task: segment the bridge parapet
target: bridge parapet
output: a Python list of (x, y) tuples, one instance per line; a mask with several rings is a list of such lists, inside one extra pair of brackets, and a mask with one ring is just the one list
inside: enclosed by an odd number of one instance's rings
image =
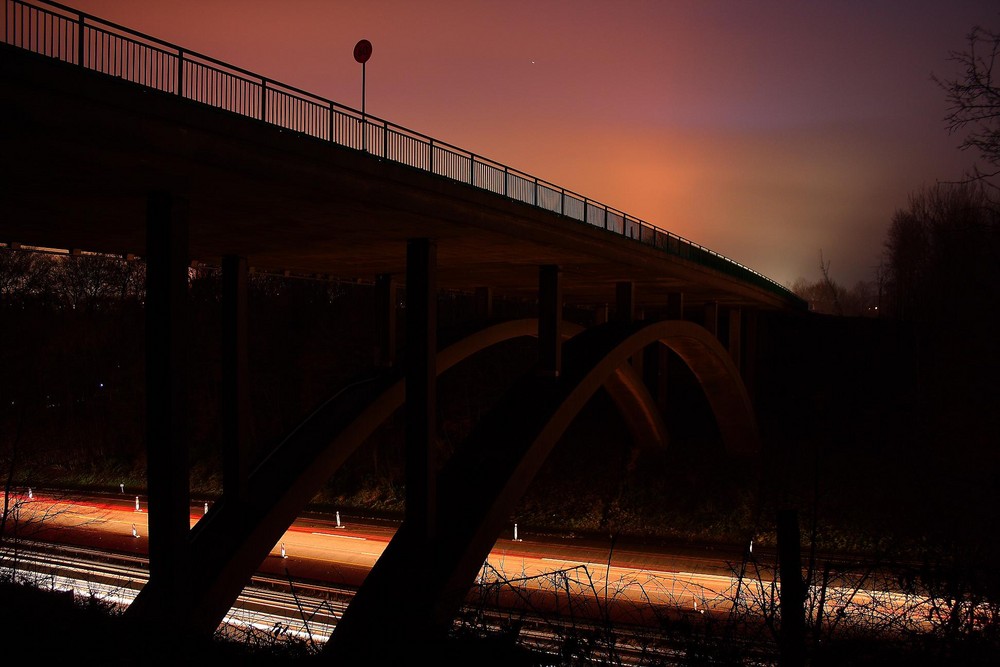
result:
[(8, 45), (296, 132), (418, 169), (597, 227), (744, 281), (786, 299), (794, 297), (788, 289), (748, 267), (703, 246), (602, 203), (532, 175), (391, 122), (216, 59), (47, 0), (4, 0), (3, 42)]

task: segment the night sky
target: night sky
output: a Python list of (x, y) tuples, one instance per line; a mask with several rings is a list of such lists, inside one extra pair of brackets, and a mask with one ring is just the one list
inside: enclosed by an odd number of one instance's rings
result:
[(995, 0), (683, 1), (575, 1), (253, 0), (63, 0), (67, 5), (360, 110), (362, 68), (352, 57), (355, 42), (368, 38), (375, 48), (367, 67), (366, 112), (508, 165), (618, 209), (726, 255), (788, 286), (798, 278), (820, 279), (820, 252), (833, 279), (847, 287), (873, 278), (891, 216), (921, 187), (958, 179), (974, 165), (976, 155), (958, 150), (961, 137), (947, 133), (945, 94), (931, 77), (952, 78), (961, 73), (948, 55), (966, 49), (968, 32), (977, 25), (1000, 30), (1000, 7)]

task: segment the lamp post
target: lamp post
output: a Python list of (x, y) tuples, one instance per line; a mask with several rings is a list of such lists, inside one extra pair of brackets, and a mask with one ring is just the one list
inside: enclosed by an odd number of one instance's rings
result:
[(366, 70), (366, 63), (369, 59), (372, 53), (372, 45), (370, 41), (362, 39), (354, 46), (354, 57), (356, 61), (362, 64), (362, 149), (367, 152), (367, 136), (366, 121), (365, 102)]

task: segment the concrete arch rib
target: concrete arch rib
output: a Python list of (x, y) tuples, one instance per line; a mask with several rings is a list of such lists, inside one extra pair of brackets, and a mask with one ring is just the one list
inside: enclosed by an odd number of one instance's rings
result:
[[(527, 375), (508, 392), (503, 402), (480, 422), (469, 439), (444, 467), (438, 480), (438, 531), (433, 545), (434, 557), (428, 572), (413, 572), (412, 565), (427, 548), (404, 522), (358, 592), (324, 650), (335, 658), (349, 660), (374, 646), (382, 646), (375, 636), (386, 628), (413, 628), (402, 643), (411, 651), (442, 637), (456, 616), (482, 564), (521, 497), (570, 422), (609, 375), (632, 355), (654, 341), (661, 341), (685, 360), (705, 389), (730, 451), (744, 454), (755, 452), (758, 446), (756, 423), (745, 387), (727, 352), (706, 329), (690, 322), (672, 321), (649, 324), (605, 325), (581, 333), (563, 345), (564, 373), (558, 380)], [(419, 594), (413, 589), (418, 578), (421, 583)]]
[[(248, 492), (244, 502), (224, 497), (191, 531), (192, 560), (199, 565), (192, 573), (192, 594), (189, 624), (194, 633), (213, 633), (265, 556), (323, 484), (371, 434), (405, 402), (405, 383), (398, 375), (389, 375), (355, 383), (319, 407), (253, 470), (248, 481)], [(631, 367), (625, 365), (608, 379), (608, 390), (615, 402), (630, 414), (644, 415), (646, 419), (637, 421), (633, 435), (639, 443), (663, 446), (667, 433), (648, 393)], [(475, 333), (438, 352), (437, 369), (439, 375), (473, 354), (509, 339), (537, 335), (537, 319), (523, 319), (500, 323)], [(143, 616), (159, 594), (147, 585), (128, 609), (129, 615)], [(563, 323), (567, 338), (583, 330), (580, 326)]]

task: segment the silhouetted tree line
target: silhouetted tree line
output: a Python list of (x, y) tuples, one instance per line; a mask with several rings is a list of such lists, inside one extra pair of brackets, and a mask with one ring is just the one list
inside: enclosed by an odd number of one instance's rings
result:
[[(6, 449), (20, 428), (19, 447), (33, 456), (20, 459), (26, 464), (72, 468), (83, 474), (93, 461), (144, 480), (144, 327), (144, 263), (140, 260), (93, 254), (69, 255), (0, 248), (0, 316), (4, 329), (4, 345), (0, 347), (0, 427)], [(309, 407), (328, 397), (334, 386), (371, 361), (368, 286), (251, 274), (249, 343), (256, 438), (270, 443), (302, 418)], [(191, 316), (189, 385), (192, 465), (216, 469), (220, 437), (218, 419), (221, 366), (221, 282), (217, 269), (190, 269)]]
[[(979, 179), (925, 188), (912, 197), (909, 206), (895, 213), (885, 243), (886, 268), (886, 312), (907, 328), (914, 342), (915, 383), (910, 424), (912, 439), (929, 458), (937, 477), (948, 482), (955, 493), (968, 493), (971, 502), (982, 503), (981, 490), (996, 483), (995, 437), (1000, 427), (996, 407), (996, 377), (1000, 369), (1000, 353), (996, 344), (996, 333), (1000, 320), (1000, 209), (988, 196), (989, 188)], [(978, 504), (967, 513), (979, 514)]]
[(957, 180), (924, 187), (912, 193), (906, 206), (896, 209), (884, 240), (879, 267), (872, 283), (861, 283), (852, 290), (845, 290), (834, 281), (820, 257), (823, 279), (812, 283), (801, 279), (793, 288), (819, 312), (837, 315), (865, 315), (876, 311), (856, 305), (875, 294), (878, 318), (892, 322), (906, 345), (903, 360), (913, 374), (902, 405), (914, 416), (909, 420), (912, 440), (923, 449), (950, 448), (952, 456), (941, 457), (949, 475), (966, 476), (982, 467), (984, 453), (995, 449), (990, 445), (999, 425), (995, 417), (995, 377), (1000, 368), (1000, 353), (994, 339), (1000, 319), (1000, 204), (997, 181), (1000, 170), (1000, 91), (993, 76), (1000, 52), (1000, 32), (977, 26), (967, 35), (967, 49), (950, 53), (950, 60), (962, 66), (956, 79), (934, 79), (944, 92), (948, 107), (944, 120), (948, 132), (962, 136), (958, 148), (976, 155), (980, 163)]
[(814, 282), (801, 278), (791, 287), (818, 312), (839, 315), (873, 315), (873, 302), (879, 314), (910, 322), (928, 322), (950, 318), (963, 307), (992, 318), (984, 309), (997, 306), (998, 243), (997, 236), (1000, 184), (1000, 87), (994, 77), (1000, 63), (1000, 32), (978, 25), (968, 33), (966, 50), (950, 52), (948, 59), (961, 67), (961, 75), (951, 79), (933, 78), (944, 93), (948, 109), (943, 119), (948, 133), (962, 137), (957, 148), (974, 154), (980, 160), (960, 179), (921, 189), (911, 196), (908, 206), (895, 212), (885, 241), (882, 261), (872, 282), (860, 282), (849, 290), (830, 278), (829, 265), (820, 258), (823, 279)]
[[(790, 444), (780, 449), (774, 465), (790, 470), (785, 479), (815, 480), (827, 508), (842, 507), (835, 514), (876, 505), (884, 511), (873, 513), (863, 509), (857, 519), (887, 522), (874, 528), (929, 540), (928, 544), (978, 545), (992, 554), (998, 547), (991, 520), (991, 489), (997, 488), (999, 463), (995, 442), (1000, 426), (996, 408), (996, 379), (1000, 366), (996, 334), (1000, 318), (1000, 211), (988, 196), (988, 186), (974, 180), (925, 188), (911, 197), (908, 207), (897, 210), (886, 235), (880, 279), (880, 306), (877, 318), (830, 317), (861, 314), (847, 310), (847, 292), (839, 293), (840, 313), (833, 308), (836, 283), (825, 280), (815, 284), (813, 302), (826, 303), (805, 320), (790, 321), (771, 335), (779, 349), (774, 358), (787, 360), (785, 375), (758, 399), (758, 408), (798, 406), (783, 418), (769, 422), (789, 431), (776, 441)], [(841, 456), (863, 463), (846, 479), (834, 462)], [(802, 433), (811, 433), (809, 449), (797, 446)], [(813, 474), (806, 466), (816, 460)]]
[(939, 81), (950, 105), (945, 121), (949, 132), (967, 134), (958, 148), (978, 154), (983, 165), (953, 181), (920, 188), (893, 214), (880, 250), (880, 261), (873, 280), (848, 290), (836, 283), (821, 255), (822, 280), (800, 281), (792, 288), (811, 304), (810, 317), (789, 317), (770, 335), (770, 361), (761, 368), (785, 367), (757, 398), (759, 411), (778, 413), (780, 418), (765, 422), (772, 458), (764, 471), (774, 470), (798, 505), (817, 515), (822, 536), (824, 513), (855, 527), (869, 526), (872, 534), (901, 540), (893, 547), (928, 563), (922, 576), (928, 581), (941, 580), (995, 598), (998, 582), (981, 564), (995, 562), (1000, 546), (993, 515), (994, 490), (1000, 482), (1000, 460), (995, 443), (1000, 424), (996, 403), (996, 379), (1000, 369), (996, 332), (1000, 319), (1000, 206), (996, 182), (1000, 157), (1000, 95), (990, 77), (1000, 49), (1000, 34), (976, 27), (969, 35), (969, 50), (951, 56), (966, 67), (955, 81)]
[(924, 188), (911, 196), (908, 207), (895, 212), (885, 243), (887, 310), (896, 319), (953, 331), (963, 326), (996, 325), (996, 309), (1000, 302), (1000, 204), (996, 179), (1000, 172), (1000, 89), (992, 75), (1000, 63), (1000, 33), (977, 25), (968, 34), (966, 51), (952, 51), (949, 59), (962, 67), (962, 75), (953, 79), (935, 79), (945, 93), (948, 109), (944, 120), (949, 133), (963, 135), (958, 149), (973, 152), (985, 166), (977, 164), (958, 181)]
[(1000, 301), (1000, 211), (976, 182), (929, 186), (911, 197), (909, 207), (895, 213), (885, 241), (886, 264), (888, 271), (886, 313), (900, 320), (917, 323), (954, 322), (966, 324), (996, 320), (995, 309)]

